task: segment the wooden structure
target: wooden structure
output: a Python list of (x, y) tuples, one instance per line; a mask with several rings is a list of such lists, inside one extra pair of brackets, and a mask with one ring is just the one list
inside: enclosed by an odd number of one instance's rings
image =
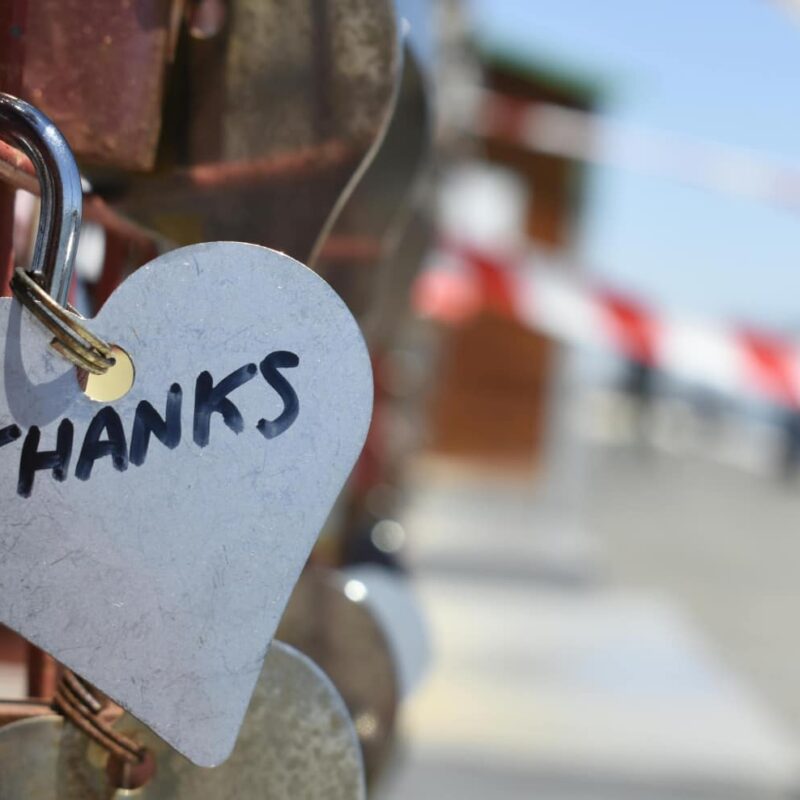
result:
[[(431, 448), (438, 453), (529, 466), (540, 454), (546, 420), (546, 410), (557, 345), (508, 318), (487, 312), (447, 334), (441, 361), (440, 385), (433, 399)], [(577, 219), (583, 182), (582, 167), (572, 161), (531, 151), (509, 141), (488, 138), (481, 141), (487, 161), (513, 170), (527, 184), (529, 201), (526, 213), (526, 234), (533, 240), (550, 248), (568, 245)], [(597, 92), (591, 87), (526, 61), (517, 60), (505, 54), (486, 53), (482, 54), (487, 88), (519, 101), (555, 103), (573, 109), (590, 110)]]

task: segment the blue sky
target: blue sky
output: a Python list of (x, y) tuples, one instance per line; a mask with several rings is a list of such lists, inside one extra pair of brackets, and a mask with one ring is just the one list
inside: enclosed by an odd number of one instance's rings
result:
[[(793, 17), (772, 0), (602, 0), (468, 0), (477, 29), (488, 39), (589, 78), (605, 89), (604, 112), (614, 119), (646, 127), (751, 148), (800, 166), (800, 16)], [(670, 181), (608, 168), (592, 169), (579, 249), (585, 262), (611, 282), (671, 308), (753, 322), (800, 333), (800, 212), (784, 211)]]

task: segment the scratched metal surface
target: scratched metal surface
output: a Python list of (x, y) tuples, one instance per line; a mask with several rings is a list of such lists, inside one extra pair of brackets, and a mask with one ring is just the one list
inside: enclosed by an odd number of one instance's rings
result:
[(55, 798), (54, 788), (56, 781), (56, 765), (62, 734), (62, 718), (53, 715), (14, 722), (0, 728), (0, 800), (18, 800), (22, 798)]
[(77, 157), (90, 163), (139, 170), (152, 168), (155, 160), (160, 128), (165, 77), (174, 39), (172, 24), (179, 3), (174, 0), (138, 0), (134, 3), (91, 0), (38, 0), (26, 4), (26, 25), (23, 34), (24, 47), (23, 98), (33, 103), (52, 119), (68, 140)]
[(332, 683), (318, 667), (306, 657), (281, 642), (274, 642), (268, 653), (234, 751), (225, 764), (210, 771), (194, 766), (133, 718), (125, 716), (115, 726), (146, 746), (155, 759), (156, 769), (151, 781), (140, 788), (114, 791), (108, 784), (105, 751), (60, 717), (53, 716), (12, 724), (0, 730), (0, 800), (31, 798), (38, 800), (120, 800), (127, 797), (148, 800), (297, 800), (301, 798), (324, 798), (328, 800), (362, 800), (366, 797), (359, 744), (348, 712)]
[[(390, 124), (375, 156), (327, 231), (322, 234), (311, 257), (313, 268), (337, 290), (362, 325), (370, 345), (386, 338), (390, 332), (387, 314), (394, 319), (394, 309), (407, 307), (409, 285), (421, 260), (411, 269), (406, 268), (410, 262), (395, 258), (396, 251), (401, 247), (412, 209), (417, 200), (422, 179), (429, 169), (432, 131), (429, 77), (424, 64), (419, 60), (413, 37), (405, 41), (402, 76), (397, 99)], [(361, 261), (336, 254), (336, 241), (371, 242), (375, 248), (372, 257)]]
[[(154, 174), (127, 178), (123, 190), (117, 180), (108, 184), (108, 197), (125, 212), (177, 244), (220, 239), (262, 243), (306, 262), (316, 239), (341, 200), (354, 188), (385, 132), (394, 105), (401, 61), (397, 18), (392, 0), (237, 0), (231, 3), (225, 31), (208, 41), (189, 40), (178, 52), (178, 66), (186, 77), (186, 87), (174, 86), (175, 101), (166, 105), (159, 168)], [(95, 175), (98, 191), (106, 190), (104, 174)]]
[[(66, 481), (58, 483), (49, 472), (38, 471), (30, 499), (16, 492), (23, 437), (0, 446), (0, 619), (108, 694), (194, 762), (205, 766), (222, 762), (232, 748), (268, 644), (309, 551), (363, 443), (371, 414), (372, 390), (370, 363), (359, 329), (342, 302), (319, 277), (286, 256), (247, 244), (213, 243), (170, 252), (138, 271), (119, 287), (88, 327), (130, 353), (137, 373), (132, 391), (113, 404), (128, 438), (138, 402), (148, 400), (163, 416), (168, 388), (177, 381), (183, 389), (182, 439), (172, 451), (153, 438), (145, 464), (117, 471), (108, 456), (95, 461), (89, 481), (75, 478), (75, 465), (89, 423), (101, 406), (81, 394), (74, 371), (49, 346), (46, 334), (15, 301), (0, 299), (3, 363), (0, 373), (0, 426), (41, 427), (41, 449), (55, 447), (57, 426), (67, 416), (74, 424), (75, 442)], [(215, 381), (280, 349), (298, 354), (299, 367), (281, 371), (299, 396), (299, 414), (289, 429), (267, 442), (256, 427), (257, 420), (277, 418), (284, 403), (258, 373), (231, 395), (245, 422), (238, 435), (214, 413), (207, 447), (195, 445), (192, 426), (196, 377), (207, 369)]]
[(394, 660), (389, 643), (379, 623), (366, 603), (351, 599), (345, 589), (346, 580), (340, 573), (325, 569), (308, 567), (303, 573), (294, 590), (278, 629), (278, 637), (307, 655), (326, 672), (341, 694), (355, 722), (363, 754), (368, 782), (372, 785), (379, 776), (389, 756), (394, 739), (396, 717), (399, 701), (399, 688)]

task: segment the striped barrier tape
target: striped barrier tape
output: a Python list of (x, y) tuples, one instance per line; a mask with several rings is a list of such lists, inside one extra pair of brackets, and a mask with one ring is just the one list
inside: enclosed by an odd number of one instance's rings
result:
[(653, 308), (624, 294), (593, 285), (574, 270), (555, 267), (547, 255), (533, 251), (521, 253), (491, 253), (468, 244), (449, 242), (436, 252), (415, 282), (412, 295), (413, 306), (419, 315), (450, 323), (461, 322), (486, 309), (511, 317), (525, 326), (573, 345), (604, 348), (687, 381), (734, 395), (758, 395), (788, 407), (800, 407), (800, 347), (790, 340), (756, 329), (681, 316)]

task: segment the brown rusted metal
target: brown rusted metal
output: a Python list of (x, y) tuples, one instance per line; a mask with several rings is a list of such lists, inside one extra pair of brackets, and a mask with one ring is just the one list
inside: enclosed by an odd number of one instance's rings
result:
[(30, 643), (26, 643), (27, 651), (27, 690), (30, 697), (36, 698), (48, 701), (54, 696), (58, 679), (59, 666), (57, 662), (46, 653)]
[[(172, 207), (184, 202), (190, 203), (205, 193), (212, 193), (222, 190), (256, 188), (265, 183), (275, 185), (282, 182), (290, 187), (293, 181), (304, 178), (316, 178), (328, 171), (351, 168), (357, 156), (340, 142), (332, 141), (320, 145), (249, 162), (237, 162), (199, 165), (177, 173), (166, 187), (161, 180), (141, 181), (125, 203), (135, 208), (147, 206), (152, 210), (161, 206)], [(97, 224), (142, 248), (152, 257), (157, 234), (125, 217), (97, 195), (89, 195), (84, 197), (84, 218)], [(39, 185), (33, 165), (21, 151), (0, 141), (0, 183), (6, 182), (13, 187), (39, 195)], [(367, 254), (376, 252), (376, 244), (365, 239), (357, 243), (353, 236), (351, 243), (357, 250), (356, 257), (366, 258)], [(343, 239), (334, 239), (325, 250), (334, 260), (342, 256)]]
[(0, 184), (0, 296), (8, 296), (10, 292), (10, 278), (13, 273), (14, 263), (13, 238), (15, 190), (9, 186)]
[(159, 169), (152, 176), (139, 176), (112, 186), (115, 207), (179, 244), (222, 239), (246, 241), (271, 246), (304, 261), (342, 195), (350, 191), (383, 135), (391, 112), (399, 68), (398, 29), (391, 0), (339, 0), (335, 3), (306, 0), (288, 3), (277, 0), (239, 0), (232, 2), (223, 27), (209, 40), (187, 37), (179, 47), (174, 73), (180, 76), (182, 89), (175, 89), (174, 102), (166, 103)]
[(118, 206), (122, 211), (180, 245), (207, 240), (247, 241), (272, 247), (301, 260), (306, 258), (315, 237), (336, 198), (358, 165), (358, 155), (354, 153), (349, 159), (327, 159), (312, 165), (303, 159), (301, 172), (280, 169), (264, 180), (253, 181), (246, 171), (235, 166), (232, 177), (235, 186), (223, 188), (220, 176), (226, 172), (224, 164), (219, 172), (203, 167), (197, 177), (199, 186), (191, 173), (178, 174), (165, 181), (157, 179), (141, 181)]
[(83, 215), (85, 220), (99, 224), (109, 232), (116, 234), (142, 250), (146, 254), (141, 263), (145, 263), (156, 255), (156, 242), (158, 238), (157, 234), (132, 221), (113, 209), (100, 197), (96, 195), (84, 196)]
[(263, 185), (311, 178), (341, 166), (350, 167), (357, 156), (352, 150), (339, 141), (327, 141), (319, 145), (276, 154), (272, 156), (255, 160), (199, 164), (187, 169), (176, 170), (167, 182), (158, 176), (151, 180), (145, 179), (139, 180), (126, 199), (125, 205), (137, 208), (142, 205), (156, 203), (166, 206), (171, 206), (195, 200), (202, 194), (258, 188)]
[(138, 170), (150, 169), (154, 164), (160, 128), (165, 71), (173, 38), (173, 0), (36, 0), (29, 8), (22, 96), (49, 116), (65, 135), (77, 157), (88, 162)]
[[(185, 112), (183, 142), (173, 120), (164, 150), (174, 158), (169, 171), (135, 180), (117, 175), (110, 184), (122, 214), (115, 214), (100, 198), (87, 200), (84, 217), (144, 246), (150, 234), (126, 220), (130, 215), (177, 245), (202, 240), (233, 239), (267, 244), (304, 260), (341, 194), (353, 187), (354, 177), (383, 134), (392, 103), (398, 60), (396, 25), (389, 0), (346, 0), (322, 11), (319, 3), (284, 7), (278, 3), (241, 1), (224, 33), (211, 41), (190, 43), (188, 56), (189, 88), (181, 99)], [(0, 149), (0, 176), (27, 190), (38, 192), (31, 164), (12, 149)], [(108, 178), (99, 172), (97, 181), (101, 194)], [(180, 168), (180, 154), (188, 155), (189, 164)], [(191, 163), (201, 153), (206, 161)]]
[[(95, 195), (88, 195), (84, 197), (83, 213), (85, 220), (98, 223), (107, 230), (117, 234), (139, 247), (151, 252), (157, 235), (128, 219), (112, 208), (101, 198)], [(23, 190), (38, 196), (40, 192), (39, 182), (33, 165), (26, 155), (12, 146), (0, 140), (0, 184), (6, 184), (15, 189)]]
[(228, 3), (224, 0), (190, 0), (186, 12), (189, 35), (196, 39), (206, 40), (218, 35), (224, 28), (228, 13)]
[(96, 313), (104, 304), (110, 295), (125, 277), (130, 266), (131, 248), (130, 242), (126, 238), (107, 230), (106, 233), (104, 257), (102, 271), (96, 284), (86, 287), (91, 297), (92, 311)]
[(0, 91), (15, 93), (19, 91), (22, 84), (22, 73), (25, 60), (25, 45), (29, 0), (5, 0), (0, 6)]
[(0, 727), (24, 719), (35, 717), (51, 715), (53, 712), (49, 704), (36, 700), (0, 700)]
[(335, 234), (328, 237), (323, 243), (320, 255), (320, 261), (326, 264), (334, 264), (357, 265), (361, 264), (374, 265), (380, 258), (384, 249), (381, 241), (370, 236), (348, 235), (341, 235)]
[[(28, 0), (6, 0), (0, 4), (0, 91), (15, 94), (19, 92), (21, 85), (25, 51), (25, 30), (27, 22)], [(14, 188), (0, 183), (0, 296), (6, 296), (10, 293), (9, 284), (14, 266), (13, 234), (15, 194)]]
[(28, 157), (20, 151), (7, 143), (0, 141), (0, 182), (4, 183), (14, 189), (21, 189), (35, 194), (39, 194), (39, 185), (33, 165)]

